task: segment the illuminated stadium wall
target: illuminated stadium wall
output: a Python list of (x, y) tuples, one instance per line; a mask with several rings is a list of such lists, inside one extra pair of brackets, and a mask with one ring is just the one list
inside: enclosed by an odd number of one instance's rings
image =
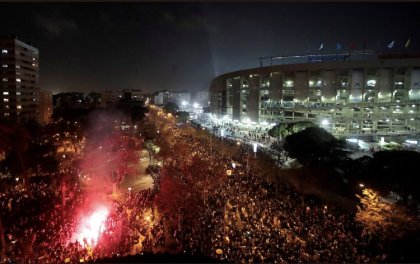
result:
[(324, 120), (323, 124), (328, 124), (327, 129), (336, 134), (342, 133), (347, 134), (364, 132), (389, 131), (412, 131), (419, 130), (420, 77), (420, 56), (409, 58), (380, 58), (360, 60), (317, 62), (287, 64), (250, 69), (233, 72), (222, 75), (212, 80), (210, 88), (211, 112), (220, 118), (245, 122), (283, 122), (299, 120), (310, 120), (319, 124)]

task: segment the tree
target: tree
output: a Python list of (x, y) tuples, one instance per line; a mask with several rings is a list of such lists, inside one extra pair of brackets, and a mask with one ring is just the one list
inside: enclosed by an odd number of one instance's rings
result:
[(145, 142), (145, 146), (148, 152), (149, 156), (149, 161), (150, 163), (154, 163), (154, 160), (155, 154), (159, 153), (160, 149), (159, 147), (154, 144), (152, 140), (148, 140)]
[(342, 160), (347, 158), (347, 151), (345, 151), (345, 142), (337, 139), (325, 130), (318, 127), (310, 127), (286, 137), (283, 147), (288, 153), (290, 157), (295, 158), (302, 164), (307, 165), (323, 165), (327, 164), (341, 162)]
[(5, 158), (11, 147), (11, 144), (9, 136), (12, 130), (10, 126), (6, 124), (2, 123), (0, 123), (0, 156), (3, 158)]
[(295, 122), (289, 123), (284, 123), (278, 124), (269, 130), (268, 133), (271, 137), (275, 137), (276, 138), (280, 137), (283, 139), (287, 136), (291, 134), (296, 133), (305, 129), (306, 128), (310, 127), (314, 127), (313, 123), (309, 121), (299, 121)]
[(53, 173), (57, 171), (59, 163), (55, 156), (56, 152), (56, 147), (52, 141), (48, 141), (43, 143), (33, 142), (28, 146), (28, 153), (32, 154), (31, 155), (31, 159), (27, 159), (27, 165), (28, 169), (34, 172), (41, 173)]
[(176, 113), (177, 119), (181, 122), (185, 122), (189, 119), (190, 115), (188, 112), (183, 111), (179, 111), (177, 112)]
[(170, 102), (167, 103), (167, 104), (163, 106), (163, 108), (166, 112), (174, 114), (179, 110), (179, 106), (177, 104)]
[(27, 168), (26, 159), (27, 151), (30, 145), (31, 140), (31, 136), (25, 127), (17, 124), (12, 126), (8, 135), (9, 140), (10, 144), (10, 149), (9, 153), (6, 158), (6, 162), (10, 166), (11, 170), (15, 175), (19, 175), (23, 178), (25, 185), (28, 184), (28, 178), (29, 176)]
[(402, 201), (404, 205), (408, 205), (410, 195), (415, 199), (417, 203), (420, 201), (420, 180), (416, 173), (418, 164), (420, 163), (420, 153), (414, 151), (398, 150), (391, 151), (381, 151), (374, 153), (372, 158), (367, 165), (366, 180), (386, 192), (393, 191), (399, 193), (403, 199)]
[(357, 212), (355, 216), (356, 221), (362, 224), (363, 228), (363, 232), (362, 236), (367, 234), (376, 236), (384, 240), (393, 240), (403, 236), (407, 233), (418, 230), (419, 225), (414, 217), (409, 215), (402, 207), (392, 203), (386, 202), (381, 198), (377, 192), (367, 188), (362, 191), (363, 195), (356, 195), (360, 200), (360, 206), (357, 206)]

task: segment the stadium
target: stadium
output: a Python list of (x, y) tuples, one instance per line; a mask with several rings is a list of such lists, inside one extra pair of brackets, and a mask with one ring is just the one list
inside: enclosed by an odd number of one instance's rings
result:
[[(224, 120), (252, 124), (264, 124), (307, 120), (325, 128), (336, 136), (367, 135), (385, 135), (416, 134), (420, 128), (419, 114), (420, 98), (420, 54), (381, 54), (364, 51), (355, 51), (347, 53), (267, 57), (260, 59), (260, 67), (227, 73), (213, 79), (210, 86), (210, 106), (212, 115)], [(262, 65), (269, 60), (270, 66)]]

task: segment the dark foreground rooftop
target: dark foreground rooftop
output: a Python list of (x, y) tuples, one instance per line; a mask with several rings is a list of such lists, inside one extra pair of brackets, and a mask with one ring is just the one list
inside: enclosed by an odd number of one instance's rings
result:
[(228, 263), (219, 260), (208, 257), (202, 256), (195, 256), (179, 254), (155, 254), (147, 253), (142, 255), (133, 255), (121, 257), (115, 256), (111, 258), (107, 258), (99, 260), (93, 263)]

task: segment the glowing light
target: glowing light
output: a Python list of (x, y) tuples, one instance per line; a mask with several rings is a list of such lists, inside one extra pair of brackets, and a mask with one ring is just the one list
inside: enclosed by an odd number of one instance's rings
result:
[(368, 80), (367, 83), (368, 86), (375, 86), (376, 84), (376, 80)]
[(380, 144), (383, 144), (381, 145), (385, 144), (385, 140), (384, 137), (381, 137), (380, 142)]
[(329, 124), (329, 120), (328, 119), (324, 119), (321, 121), (321, 125), (326, 126), (330, 125)]
[(257, 151), (257, 143), (253, 143), (253, 150), (255, 154)]
[(95, 246), (101, 233), (104, 231), (104, 223), (109, 213), (108, 209), (105, 207), (101, 207), (86, 217), (82, 218), (76, 234), (74, 235), (76, 236), (75, 240), (77, 241), (84, 247), (88, 245), (91, 246)]

